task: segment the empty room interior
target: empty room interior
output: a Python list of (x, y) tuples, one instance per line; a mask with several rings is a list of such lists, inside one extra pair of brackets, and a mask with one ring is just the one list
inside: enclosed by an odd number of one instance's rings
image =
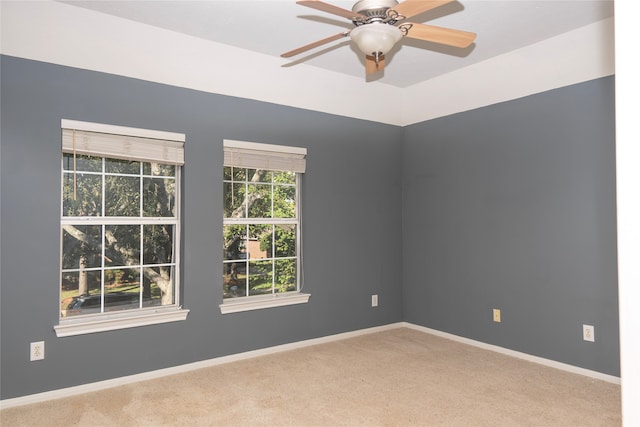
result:
[[(1, 331), (0, 388), (3, 417), (21, 408), (204, 369), (262, 358), (285, 376), (314, 365), (345, 388), (337, 367), (377, 353), (388, 346), (416, 359), (458, 344), (470, 358), (502, 357), (506, 372), (514, 359), (614, 388), (620, 407), (613, 425), (640, 426), (640, 384), (638, 253), (638, 140), (630, 101), (639, 96), (633, 76), (638, 74), (629, 19), (639, 7), (619, 1), (361, 1), (198, 1), (1, 1)], [(348, 424), (349, 410), (308, 424), (430, 425), (428, 418), (387, 419), (381, 412)], [(402, 39), (386, 51), (365, 52), (354, 32), (383, 26)], [(354, 342), (339, 361), (309, 349)], [(527, 419), (489, 418), (477, 419), (477, 425), (532, 425)], [(268, 425), (265, 421), (229, 418), (200, 425)], [(426, 384), (438, 375), (418, 363), (413, 377)], [(392, 401), (396, 383), (379, 398)], [(281, 424), (296, 425), (300, 418), (280, 418)], [(246, 411), (256, 410), (256, 402), (247, 396)], [(359, 347), (369, 335), (375, 348)], [(454, 47), (454, 34), (467, 43)]]

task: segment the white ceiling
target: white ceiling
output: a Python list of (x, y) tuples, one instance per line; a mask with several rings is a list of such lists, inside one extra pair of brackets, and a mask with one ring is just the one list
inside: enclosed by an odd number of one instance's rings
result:
[[(289, 60), (279, 57), (280, 53), (345, 30), (350, 24), (337, 17), (295, 4), (294, 0), (179, 1), (175, 0), (57, 0), (0, 0), (0, 54), (116, 75), (206, 92), (256, 100), (378, 122), (404, 126), (614, 74), (615, 56), (613, 1), (566, 0), (562, 1), (499, 0), (457, 0), (462, 3), (442, 6), (440, 18), (427, 13), (414, 20), (475, 32), (479, 35), (475, 45), (463, 55), (432, 44), (406, 40), (398, 50), (390, 54), (382, 77), (366, 80), (361, 57), (346, 39)], [(346, 9), (352, 6), (349, 2), (337, 1), (333, 3)]]
[[(288, 60), (278, 57), (283, 52), (352, 28), (352, 24), (346, 19), (296, 4), (294, 0), (234, 0), (230, 1), (122, 0), (57, 0), (64, 3), (242, 49), (268, 55), (278, 59), (281, 68), (295, 67), (301, 64), (365, 79), (363, 58), (347, 37)], [(613, 16), (614, 2), (610, 0), (591, 1), (587, 0), (544, 1), (539, 0), (459, 0), (414, 17), (412, 21), (478, 33), (476, 41), (470, 48), (461, 50), (426, 42), (405, 39), (388, 54), (384, 74), (374, 76), (373, 80), (397, 87), (405, 88), (556, 36)], [(353, 1), (326, 1), (343, 8), (351, 9)], [(568, 53), (573, 46), (566, 46)]]

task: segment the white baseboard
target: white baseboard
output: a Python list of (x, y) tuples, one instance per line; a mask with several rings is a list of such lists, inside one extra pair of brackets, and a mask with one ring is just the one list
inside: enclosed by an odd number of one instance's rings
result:
[(201, 361), (122, 377), (55, 390), (9, 399), (0, 400), (0, 409), (20, 406), (73, 396), (120, 386), (186, 372), (247, 359), (281, 352), (345, 339), (372, 333), (404, 327), (402, 322), (348, 332), (281, 345)]
[(621, 384), (621, 379), (622, 378), (587, 369), (524, 353), (466, 338), (429, 328), (405, 322), (404, 321), (403, 326), (408, 328), (438, 336), (469, 345), (496, 352), (535, 363), (573, 373), (616, 384)]
[(119, 386), (163, 377), (247, 359), (320, 344), (337, 341), (373, 333), (405, 327), (456, 341), (465, 344), (489, 350), (554, 368), (620, 385), (620, 378), (594, 371), (523, 353), (421, 326), (406, 322), (398, 322), (391, 324), (290, 343), (206, 360), (178, 366), (87, 384), (9, 399), (0, 400), (0, 409), (2, 409), (69, 397)]

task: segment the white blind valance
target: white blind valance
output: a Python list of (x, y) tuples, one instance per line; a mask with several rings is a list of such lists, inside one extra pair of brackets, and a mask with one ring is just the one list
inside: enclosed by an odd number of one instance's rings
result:
[(66, 120), (62, 120), (62, 152), (108, 157), (130, 160), (166, 163), (180, 165), (184, 165), (184, 134), (173, 133), (141, 129)]
[(306, 169), (306, 148), (257, 143), (240, 141), (224, 140), (224, 165), (243, 168), (275, 170), (280, 171), (289, 171), (293, 172), (304, 173)]

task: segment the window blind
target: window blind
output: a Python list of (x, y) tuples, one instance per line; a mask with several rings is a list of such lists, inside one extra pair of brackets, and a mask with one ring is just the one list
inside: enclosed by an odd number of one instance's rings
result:
[(62, 152), (69, 153), (117, 158), (127, 160), (143, 161), (184, 165), (184, 134), (157, 131), (142, 129), (98, 124), (85, 122), (62, 120)]
[(240, 141), (224, 140), (224, 165), (242, 168), (261, 169), (304, 173), (306, 169), (306, 148), (257, 143)]

